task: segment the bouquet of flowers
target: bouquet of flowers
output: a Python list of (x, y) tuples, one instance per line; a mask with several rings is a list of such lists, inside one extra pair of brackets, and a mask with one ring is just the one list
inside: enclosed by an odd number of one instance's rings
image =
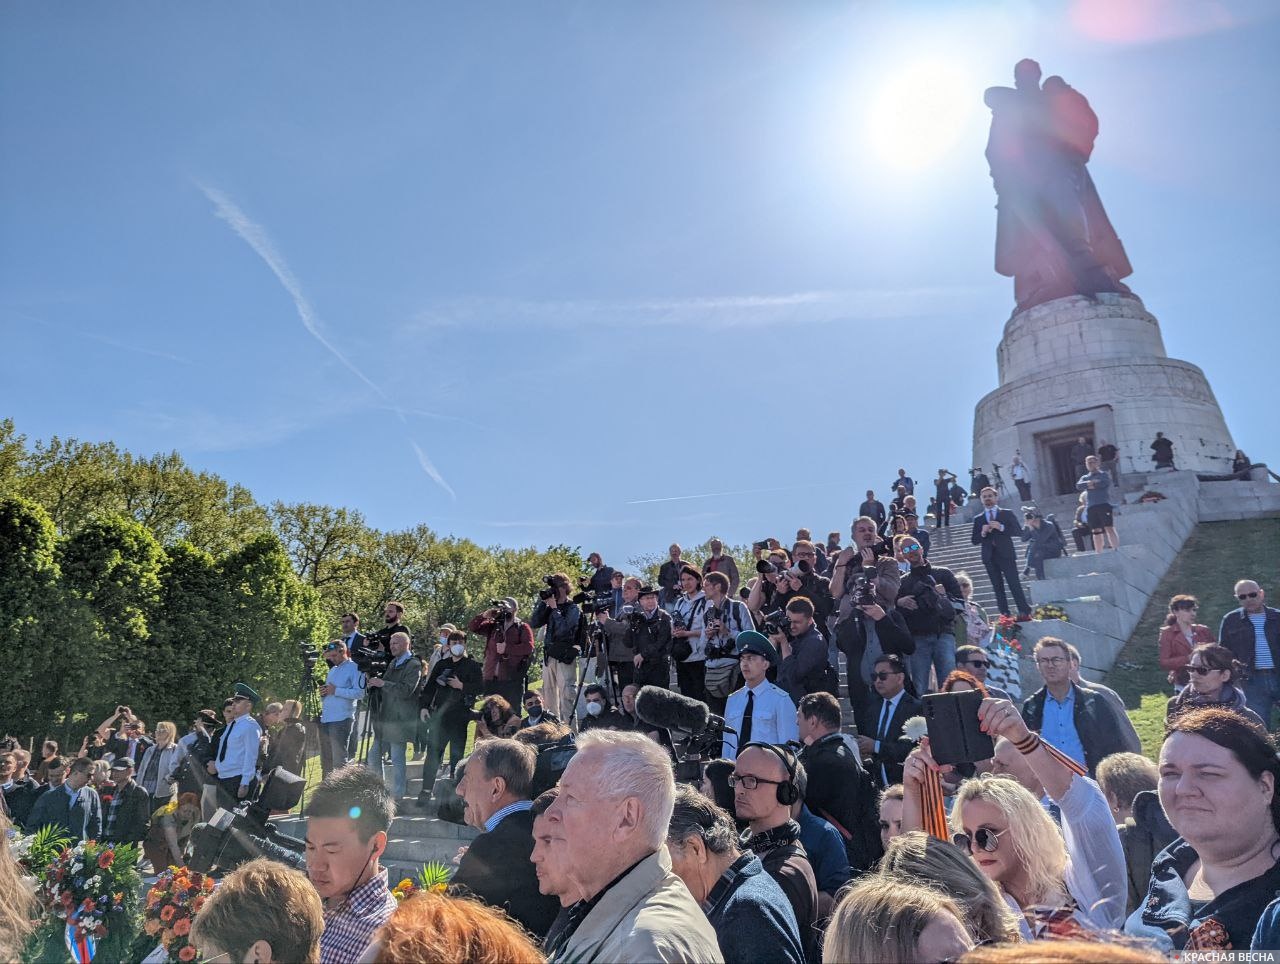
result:
[(109, 961), (124, 961), (137, 931), (137, 894), (141, 881), (137, 868), (139, 854), (136, 846), (103, 844), (92, 841), (83, 841), (72, 847), (65, 848), (39, 871), (37, 896), (45, 909), (44, 920), (28, 941), (27, 958), (41, 961), (71, 960), (79, 964), (90, 961), (96, 956)]
[(1037, 607), (1033, 612), (1033, 619), (1040, 620), (1053, 620), (1068, 621), (1067, 613), (1060, 606), (1053, 604), (1045, 604)]
[(402, 879), (391, 891), (397, 901), (402, 901), (419, 893), (445, 893), (452, 873), (447, 865), (437, 862), (425, 863), (415, 881), (408, 878)]
[(23, 869), (25, 876), (36, 877), (72, 843), (72, 838), (62, 828), (47, 824), (32, 834), (23, 834), (11, 826), (6, 830), (9, 840), (10, 851)]
[(135, 956), (151, 951), (146, 959), (188, 962), (196, 960), (198, 956), (197, 948), (190, 943), (190, 934), (194, 918), (215, 888), (213, 877), (181, 867), (169, 867), (161, 873), (147, 894), (144, 914), (143, 933), (135, 947)]

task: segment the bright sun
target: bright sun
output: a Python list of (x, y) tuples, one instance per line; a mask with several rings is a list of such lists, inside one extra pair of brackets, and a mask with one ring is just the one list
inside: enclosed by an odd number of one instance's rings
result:
[(933, 59), (911, 62), (891, 76), (874, 97), (868, 115), (869, 142), (882, 163), (900, 169), (919, 170), (933, 165), (942, 160), (957, 143), (976, 104), (981, 104), (981, 90), (976, 88), (973, 74), (954, 63)]

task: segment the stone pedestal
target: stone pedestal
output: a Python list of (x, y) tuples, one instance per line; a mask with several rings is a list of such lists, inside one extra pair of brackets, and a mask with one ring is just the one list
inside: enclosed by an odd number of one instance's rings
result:
[(1215, 397), (1202, 371), (1194, 365), (1167, 357), (1157, 321), (1134, 295), (1100, 294), (1095, 302), (1081, 296), (1064, 297), (1015, 314), (1007, 323), (997, 353), (1000, 386), (976, 405), (972, 462), (989, 471), (993, 462), (1000, 465), (1011, 499), (1015, 495), (1007, 466), (1018, 449), (1031, 472), (1033, 494), (1038, 498), (1067, 493), (1073, 471), (1065, 453), (1078, 436), (1085, 436), (1096, 446), (1107, 440), (1118, 447), (1120, 475), (1151, 471), (1151, 444), (1158, 430), (1173, 442), (1176, 468), (1203, 473), (1229, 473), (1235, 447)]

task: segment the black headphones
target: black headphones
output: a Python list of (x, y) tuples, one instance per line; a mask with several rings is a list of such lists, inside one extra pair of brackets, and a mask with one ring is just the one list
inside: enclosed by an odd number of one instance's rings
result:
[(790, 806), (800, 799), (800, 793), (795, 784), (796, 768), (796, 758), (790, 749), (772, 744), (761, 742), (749, 742), (738, 749), (738, 754), (748, 748), (759, 748), (770, 752), (783, 762), (787, 773), (787, 779), (776, 785), (776, 796), (779, 803), (785, 806)]

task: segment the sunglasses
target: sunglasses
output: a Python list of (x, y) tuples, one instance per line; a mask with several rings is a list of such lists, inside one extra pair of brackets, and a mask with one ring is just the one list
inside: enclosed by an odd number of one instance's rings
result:
[(1256, 598), (1260, 595), (1258, 591), (1254, 591), (1250, 592), (1237, 594), (1237, 598), (1242, 601), (1248, 599)]
[(903, 544), (900, 550), (905, 553), (917, 551), (921, 548), (919, 544)]
[(971, 836), (964, 833), (953, 834), (952, 841), (955, 846), (971, 854), (975, 843), (983, 852), (992, 853), (997, 852), (999, 845), (999, 836), (1008, 830), (997, 831), (986, 828), (980, 828)]
[(971, 660), (960, 663), (960, 665), (966, 665), (982, 669), (987, 669), (991, 665), (989, 661), (981, 660)]
[(1200, 676), (1204, 676), (1213, 671), (1221, 671), (1210, 667), (1200, 666), (1188, 666), (1187, 668), (1190, 672)]
[(902, 675), (901, 672), (888, 672), (882, 671), (871, 674), (871, 679), (877, 681), (887, 681), (891, 676)]

